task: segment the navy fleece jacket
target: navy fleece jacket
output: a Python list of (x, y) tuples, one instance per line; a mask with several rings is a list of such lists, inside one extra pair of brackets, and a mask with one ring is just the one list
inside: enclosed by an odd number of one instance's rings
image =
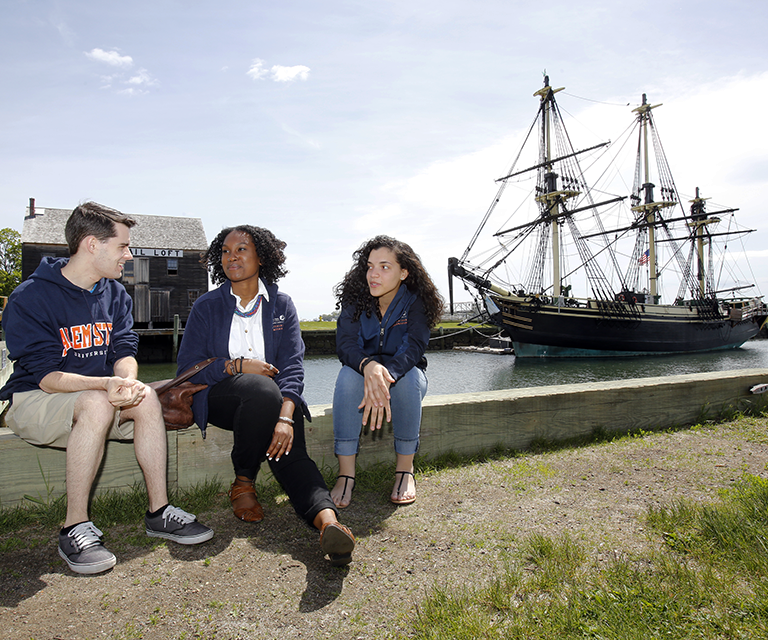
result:
[(135, 356), (138, 345), (138, 336), (133, 330), (132, 301), (122, 284), (110, 279), (101, 279), (92, 292), (74, 285), (61, 274), (61, 267), (68, 263), (68, 258), (44, 258), (35, 272), (12, 293), (3, 314), (2, 322), (10, 358), (14, 361), (14, 371), (6, 384), (0, 391), (0, 399), (7, 400), (15, 393), (39, 389), (39, 383), (47, 374), (58, 371), (89, 376), (112, 376), (115, 362), (124, 357)]
[(359, 366), (366, 357), (371, 357), (385, 366), (393, 377), (397, 381), (413, 367), (426, 368), (426, 359), (424, 355), (430, 336), (430, 330), (421, 299), (405, 286), (400, 286), (381, 321), (374, 315), (367, 317), (364, 312), (358, 321), (353, 320), (354, 306), (343, 307), (337, 324), (336, 341), (337, 354), (342, 363), (360, 373)]
[[(217, 357), (216, 361), (191, 378), (191, 382), (210, 385), (208, 389), (195, 393), (192, 407), (196, 423), (205, 436), (208, 414), (208, 393), (210, 387), (228, 377), (224, 367), (229, 357), (229, 336), (236, 303), (231, 291), (231, 284), (227, 281), (218, 288), (203, 295), (194, 304), (187, 322), (177, 358), (179, 374), (209, 357)], [(267, 285), (269, 300), (262, 300), (263, 331), (266, 361), (280, 370), (274, 379), (284, 397), (291, 398), (309, 421), (310, 417), (303, 396), (304, 380), (303, 358), (305, 350), (296, 309), (290, 297), (278, 291), (277, 285)]]

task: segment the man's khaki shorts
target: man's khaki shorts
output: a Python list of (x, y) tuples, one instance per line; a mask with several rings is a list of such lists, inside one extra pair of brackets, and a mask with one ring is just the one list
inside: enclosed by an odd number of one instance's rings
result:
[[(75, 403), (82, 392), (62, 393), (47, 393), (41, 390), (31, 391), (13, 394), (12, 404), (7, 413), (5, 420), (8, 427), (29, 444), (62, 448), (66, 448), (73, 421)], [(132, 440), (134, 432), (134, 424), (131, 419), (120, 423), (120, 413), (117, 409), (113, 424), (107, 437), (110, 440)]]

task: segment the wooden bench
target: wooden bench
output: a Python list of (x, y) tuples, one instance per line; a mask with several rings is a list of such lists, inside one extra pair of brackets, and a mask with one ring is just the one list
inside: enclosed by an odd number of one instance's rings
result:
[[(560, 442), (589, 435), (599, 430), (616, 433), (677, 427), (720, 416), (724, 411), (743, 410), (752, 406), (764, 407), (768, 394), (752, 395), (749, 388), (768, 381), (768, 368), (732, 371), (437, 396), (427, 396), (424, 403), (420, 455), (432, 457), (451, 451), (469, 455), (499, 445), (507, 448), (524, 450), (537, 440)], [(26, 496), (45, 501), (65, 493), (65, 451), (28, 445), (6, 428), (0, 430), (0, 508), (22, 503)], [(198, 428), (194, 426), (186, 430), (168, 433), (168, 478), (170, 487), (187, 487), (217, 477), (228, 482), (232, 475), (230, 452), (232, 444), (232, 433), (210, 426), (206, 440), (202, 439)], [(126, 488), (143, 480), (130, 442), (108, 442), (104, 462), (95, 483), (95, 492)], [(331, 405), (317, 405), (310, 408), (313, 419), (306, 427), (308, 450), (319, 466), (335, 466)], [(364, 429), (358, 463), (363, 467), (380, 462), (395, 465), (391, 429), (386, 427), (374, 437)]]

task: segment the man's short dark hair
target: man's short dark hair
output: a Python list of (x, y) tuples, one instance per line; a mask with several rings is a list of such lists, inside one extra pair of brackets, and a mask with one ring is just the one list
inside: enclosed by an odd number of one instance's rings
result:
[(76, 254), (82, 240), (88, 236), (95, 236), (101, 243), (118, 234), (114, 225), (118, 223), (126, 225), (129, 229), (135, 225), (137, 221), (116, 210), (91, 201), (80, 204), (75, 208), (67, 221), (65, 228), (65, 236), (71, 256)]

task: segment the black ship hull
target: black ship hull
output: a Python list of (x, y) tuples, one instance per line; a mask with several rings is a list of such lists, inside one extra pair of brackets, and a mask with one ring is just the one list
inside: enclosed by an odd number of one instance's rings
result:
[(759, 303), (736, 309), (709, 310), (683, 305), (635, 305), (623, 303), (600, 303), (593, 301), (584, 306), (574, 307), (498, 297), (493, 296), (493, 301), (499, 310), (491, 318), (511, 337), (516, 357), (603, 357), (692, 353), (737, 348), (757, 334), (766, 318), (764, 305)]

